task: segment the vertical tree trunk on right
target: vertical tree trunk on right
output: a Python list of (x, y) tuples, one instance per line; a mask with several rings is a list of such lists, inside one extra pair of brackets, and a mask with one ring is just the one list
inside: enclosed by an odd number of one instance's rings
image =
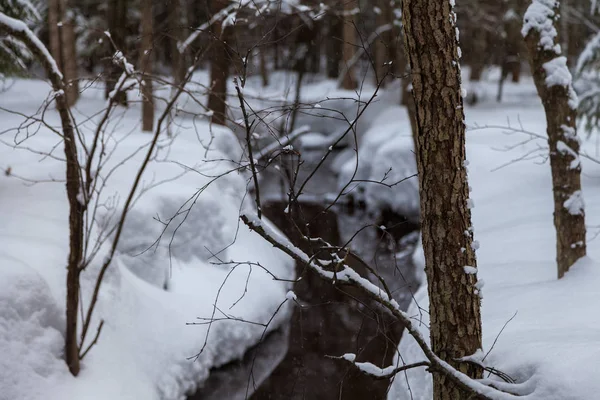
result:
[[(457, 362), (459, 358), (474, 354), (481, 346), (480, 288), (477, 282), (475, 248), (471, 219), (469, 192), (465, 162), (465, 129), (457, 37), (456, 18), (449, 0), (404, 0), (402, 13), (405, 42), (411, 69), (418, 128), (416, 153), (420, 190), (421, 226), (430, 304), (430, 336), (432, 349), (440, 358), (472, 378), (481, 378), (482, 372), (480, 368), (471, 364)], [(438, 400), (450, 400), (465, 399), (469, 396), (444, 376), (433, 371), (433, 399)]]
[[(210, 61), (210, 90), (208, 100), (207, 108), (213, 112), (210, 122), (221, 125), (225, 125), (226, 121), (226, 109), (227, 81), (229, 74), (229, 56), (225, 42), (225, 39), (221, 21), (217, 21), (211, 26), (212, 54)], [(227, 6), (227, 0), (212, 0), (211, 6), (211, 11), (213, 14), (218, 12)]]
[(153, 132), (154, 116), (154, 107), (152, 82), (153, 62), (153, 11), (152, 0), (141, 0), (141, 35), (140, 58), (140, 71), (143, 75), (141, 92), (142, 96), (142, 130), (146, 132)]
[(557, 240), (557, 258), (558, 278), (562, 277), (576, 261), (586, 255), (586, 235), (584, 205), (581, 189), (581, 166), (579, 156), (580, 143), (576, 133), (576, 121), (578, 101), (572, 86), (572, 80), (566, 57), (562, 56), (558, 36), (559, 2), (554, 0), (533, 0), (524, 16), (524, 23), (522, 31), (528, 50), (534, 81), (545, 110), (552, 177), (554, 204), (554, 222)]
[(342, 88), (348, 90), (352, 90), (356, 89), (357, 85), (354, 68), (351, 64), (351, 61), (356, 51), (356, 28), (354, 22), (354, 14), (357, 10), (358, 4), (358, 0), (344, 0), (343, 17), (343, 40), (342, 59), (340, 69), (345, 72), (342, 81)]

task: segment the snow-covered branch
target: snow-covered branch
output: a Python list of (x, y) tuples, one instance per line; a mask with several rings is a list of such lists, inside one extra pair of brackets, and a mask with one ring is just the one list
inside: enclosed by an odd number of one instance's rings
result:
[(316, 262), (315, 258), (310, 256), (294, 245), (286, 238), (269, 227), (255, 216), (249, 213), (244, 213), (239, 217), (250, 229), (258, 234), (274, 246), (297, 261), (307, 266), (320, 277), (333, 284), (340, 284), (352, 286), (390, 311), (406, 328), (408, 332), (414, 339), (423, 352), (430, 365), (430, 371), (442, 374), (466, 392), (477, 395), (479, 399), (494, 400), (514, 400), (516, 396), (496, 389), (470, 378), (441, 359), (433, 352), (425, 339), (421, 334), (417, 325), (412, 320), (409, 315), (400, 308), (399, 304), (384, 291), (369, 280), (361, 276), (343, 261), (336, 265), (333, 271), (326, 270)]
[(375, 379), (390, 379), (399, 373), (413, 368), (424, 367), (428, 367), (432, 364), (426, 361), (414, 363), (404, 365), (400, 367), (390, 366), (383, 368), (381, 368), (369, 362), (355, 362), (356, 355), (352, 353), (347, 353), (340, 357), (335, 357), (347, 361), (354, 365), (359, 370), (363, 373), (372, 377)]

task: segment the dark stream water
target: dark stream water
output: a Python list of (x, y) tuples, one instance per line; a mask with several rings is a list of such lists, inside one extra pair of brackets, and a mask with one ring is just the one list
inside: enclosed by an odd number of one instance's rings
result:
[[(306, 270), (304, 265), (296, 265), (297, 274), (303, 278), (295, 284), (293, 289), (298, 298), (289, 324), (266, 337), (264, 341), (248, 352), (243, 359), (214, 370), (203, 386), (189, 400), (227, 400), (342, 399), (346, 400), (385, 399), (390, 382), (386, 380), (377, 380), (360, 373), (349, 363), (329, 357), (352, 353), (357, 354), (357, 361), (368, 361), (383, 367), (390, 365), (399, 342), (403, 327), (388, 313), (352, 288), (332, 285)], [(345, 244), (351, 239), (351, 249), (374, 270), (384, 278), (399, 303), (406, 309), (417, 286), (411, 257), (418, 235), (418, 226), (401, 216), (388, 212), (379, 212), (376, 216), (360, 208), (337, 206), (325, 211), (326, 201), (320, 201), (335, 185), (333, 174), (325, 168), (307, 190), (311, 201), (302, 203), (288, 213), (284, 212), (286, 205), (281, 199), (278, 181), (274, 175), (264, 178), (268, 201), (263, 202), (263, 213), (272, 221), (299, 247), (312, 254), (291, 221), (299, 225), (309, 222), (310, 236), (320, 237), (335, 245)], [(362, 276), (373, 278), (361, 262), (353, 257), (348, 257), (349, 263)]]

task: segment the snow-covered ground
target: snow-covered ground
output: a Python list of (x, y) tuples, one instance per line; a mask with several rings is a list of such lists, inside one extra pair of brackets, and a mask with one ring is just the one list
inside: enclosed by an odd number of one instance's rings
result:
[[(231, 131), (225, 128), (210, 127), (205, 121), (177, 118), (175, 139), (164, 138), (143, 179), (145, 187), (164, 181), (144, 194), (135, 205), (124, 231), (117, 255), (105, 278), (87, 342), (91, 341), (100, 320), (105, 321), (98, 343), (83, 360), (81, 374), (76, 378), (71, 376), (62, 358), (64, 339), (66, 262), (68, 254), (68, 211), (66, 197), (60, 138), (45, 127), (24, 127), (18, 134), (10, 128), (18, 127), (24, 117), (5, 111), (13, 110), (25, 115), (34, 115), (50, 91), (49, 85), (40, 81), (17, 81), (10, 90), (0, 95), (0, 141), (0, 166), (4, 172), (0, 178), (0, 378), (0, 400), (24, 399), (181, 399), (205, 379), (211, 368), (241, 357), (246, 350), (260, 340), (267, 322), (286, 297), (290, 283), (276, 281), (260, 268), (242, 262), (259, 263), (280, 279), (292, 279), (294, 274), (292, 261), (242, 225), (238, 230), (240, 209), (253, 206), (244, 198), (247, 190), (247, 176), (232, 172), (205, 186), (213, 177), (233, 169), (234, 163), (215, 160), (240, 159), (241, 148)], [(103, 192), (106, 208), (122, 206), (144, 152), (134, 152), (149, 141), (150, 135), (139, 131), (140, 104), (134, 104), (126, 111), (118, 110), (106, 132), (114, 135), (106, 151), (116, 148), (104, 173), (122, 161)], [(105, 106), (100, 90), (92, 86), (84, 92), (74, 111), (76, 119), (83, 122), (90, 115), (93, 121)], [(159, 237), (163, 225), (158, 221), (170, 218), (190, 198), (197, 199), (188, 217), (176, 234), (169, 227), (158, 247), (139, 255)], [(95, 260), (82, 275), (83, 307), (87, 309), (92, 288), (108, 246), (103, 246)], [(224, 319), (223, 312), (233, 318), (208, 325), (185, 325), (200, 318)], [(285, 305), (269, 326), (269, 330), (281, 325), (290, 309)], [(50, 108), (45, 115), (50, 124), (57, 126), (59, 121), (54, 110)], [(93, 123), (83, 123), (81, 131), (89, 140)], [(213, 265), (219, 261), (238, 261), (241, 265)], [(202, 349), (206, 340), (206, 347), (197, 359), (190, 359)], [(57, 159), (42, 155), (50, 151)], [(173, 237), (170, 253), (167, 247)]]
[[(467, 125), (493, 125), (498, 127), (486, 129), (471, 129), (467, 135), (467, 153), (470, 185), (474, 202), (473, 219), (475, 238), (480, 244), (478, 252), (479, 279), (484, 280), (482, 307), (485, 364), (505, 372), (517, 381), (524, 399), (549, 400), (585, 400), (598, 398), (600, 387), (596, 368), (600, 353), (600, 314), (597, 309), (600, 296), (600, 265), (595, 261), (600, 259), (600, 249), (595, 238), (600, 224), (600, 165), (583, 158), (583, 189), (586, 205), (586, 221), (588, 228), (588, 257), (577, 263), (563, 279), (557, 281), (550, 168), (542, 157), (543, 150), (524, 161), (509, 163), (546, 143), (538, 140), (518, 146), (511, 151), (499, 151), (529, 138), (521, 133), (507, 134), (500, 126), (518, 127), (545, 135), (545, 117), (531, 80), (519, 85), (505, 84), (505, 101), (501, 105), (494, 102), (495, 86), (491, 81), (485, 88), (488, 94), (481, 104), (466, 109)], [(421, 368), (397, 376), (389, 400), (431, 399), (431, 376)], [(399, 347), (399, 355), (406, 364), (424, 359), (410, 336), (405, 334)], [(410, 313), (423, 320), (422, 334), (429, 338), (427, 313), (420, 314), (413, 303)], [(583, 143), (582, 150), (593, 157), (597, 155), (596, 142), (593, 138)], [(428, 304), (426, 288), (422, 287), (415, 297), (419, 305), (427, 310)]]
[[(176, 233), (169, 256), (167, 244), (173, 234), (170, 229), (158, 249), (142, 253), (161, 233), (161, 221), (170, 216), (214, 176), (231, 169), (233, 164), (220, 159), (240, 160), (241, 148), (232, 131), (181, 115), (176, 119), (177, 133), (173, 142), (165, 138), (145, 177), (145, 184), (167, 180), (141, 197), (130, 216), (117, 257), (105, 281), (91, 330), (104, 318), (105, 324), (100, 339), (84, 360), (80, 377), (71, 377), (62, 359), (66, 263), (68, 247), (67, 206), (64, 182), (29, 182), (60, 180), (65, 175), (62, 161), (42, 156), (60, 141), (45, 127), (14, 150), (14, 131), (1, 134), (0, 167), (11, 174), (0, 176), (2, 224), (0, 234), (0, 399), (179, 399), (202, 382), (211, 368), (241, 356), (247, 348), (260, 340), (264, 327), (239, 321), (222, 321), (212, 325), (204, 351), (196, 361), (188, 360), (204, 346), (208, 325), (189, 326), (185, 323), (212, 316), (217, 295), (219, 309), (238, 318), (265, 323), (285, 298), (290, 285), (274, 280), (258, 267), (241, 266), (213, 265), (217, 261), (258, 261), (281, 279), (293, 276), (292, 262), (244, 227), (238, 230), (239, 207), (253, 207), (246, 198), (247, 176), (232, 172), (204, 188), (185, 223)], [(600, 165), (583, 159), (583, 188), (587, 209), (589, 259), (582, 260), (559, 282), (556, 276), (550, 169), (541, 152), (515, 164), (510, 162), (546, 143), (536, 140), (507, 151), (500, 150), (528, 138), (519, 132), (509, 135), (500, 127), (509, 124), (544, 135), (545, 117), (530, 80), (518, 86), (506, 83), (503, 104), (494, 103), (496, 85), (492, 82), (478, 86), (481, 103), (466, 110), (467, 124), (495, 127), (470, 130), (467, 136), (470, 184), (473, 188), (475, 238), (479, 243), (479, 277), (486, 282), (482, 295), (485, 363), (515, 377), (527, 399), (593, 399), (600, 390), (600, 383), (595, 377), (595, 360), (600, 357), (600, 314), (594, 311), (600, 285), (600, 270), (593, 260), (600, 257), (594, 238), (600, 227)], [(394, 182), (415, 173), (410, 128), (405, 110), (397, 105), (394, 87), (381, 93), (357, 123), (356, 134), (359, 151), (358, 179)], [(353, 93), (337, 91), (333, 82), (305, 82), (302, 99), (315, 115), (342, 112), (350, 121), (360, 108)], [(408, 214), (419, 212), (415, 177), (391, 188), (375, 184), (363, 184), (366, 201)], [(147, 135), (139, 132), (139, 106), (134, 104), (126, 113), (117, 115), (110, 130), (122, 140), (112, 158), (114, 166), (149, 140)], [(20, 81), (0, 96), (0, 107), (34, 115), (49, 90), (44, 82)], [(273, 74), (271, 85), (265, 89), (251, 83), (244, 91), (257, 110), (292, 100), (293, 76)], [(410, 399), (405, 387), (408, 381), (414, 399), (430, 399), (430, 376), (424, 370), (412, 370), (396, 379), (389, 400)], [(142, 155), (138, 154), (118, 169), (104, 195), (118, 194), (118, 204), (122, 204)], [(312, 132), (334, 137), (349, 125), (343, 119), (311, 117), (301, 113), (296, 126), (309, 124)], [(74, 112), (80, 122), (105, 106), (100, 89), (87, 89)], [(332, 160), (342, 187), (355, 170), (355, 156), (349, 151)], [(408, 335), (398, 348), (404, 362), (421, 361), (422, 356)], [(82, 277), (85, 306), (105, 248)], [(17, 126), (23, 117), (0, 110), (0, 131)], [(591, 157), (598, 153), (593, 139), (582, 146)], [(269, 327), (275, 327), (282, 323), (288, 310), (284, 307)], [(415, 296), (421, 307), (428, 307), (425, 289)], [(59, 120), (51, 109), (46, 117), (56, 126)], [(184, 108), (195, 113), (204, 111), (190, 102)], [(372, 89), (366, 86), (359, 98), (367, 101)], [(269, 123), (280, 123), (276, 115), (264, 114)], [(206, 73), (197, 74), (198, 81), (207, 80)], [(61, 146), (52, 153), (61, 158)], [(211, 255), (226, 248), (216, 259)], [(424, 321), (423, 336), (429, 336)]]

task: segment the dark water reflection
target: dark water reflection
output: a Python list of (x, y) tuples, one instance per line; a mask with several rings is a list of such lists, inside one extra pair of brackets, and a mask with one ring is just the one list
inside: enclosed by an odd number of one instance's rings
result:
[[(203, 388), (189, 399), (250, 399), (254, 400), (335, 399), (385, 399), (389, 384), (387, 380), (376, 380), (360, 373), (349, 363), (327, 356), (339, 356), (349, 352), (357, 354), (357, 361), (369, 361), (381, 366), (391, 365), (403, 327), (389, 314), (352, 288), (335, 286), (306, 271), (302, 265), (297, 265), (297, 274), (303, 278), (293, 288), (299, 300), (288, 327), (282, 332), (272, 334), (260, 346), (250, 351), (242, 361), (234, 363), (213, 372)], [(410, 255), (417, 239), (416, 226), (395, 215), (387, 215), (384, 220), (375, 221), (363, 211), (348, 213), (340, 209), (323, 212), (323, 205), (306, 203), (291, 213), (297, 224), (312, 220), (310, 227), (312, 237), (320, 236), (332, 244), (344, 244), (367, 224), (375, 224), (354, 237), (351, 247), (356, 253), (384, 278), (400, 304), (406, 307), (416, 286), (414, 273)], [(298, 246), (308, 251), (284, 210), (286, 205), (278, 201), (263, 205), (263, 212)], [(367, 269), (352, 257), (349, 262), (362, 276), (369, 276)], [(387, 226), (385, 231), (376, 227)]]

